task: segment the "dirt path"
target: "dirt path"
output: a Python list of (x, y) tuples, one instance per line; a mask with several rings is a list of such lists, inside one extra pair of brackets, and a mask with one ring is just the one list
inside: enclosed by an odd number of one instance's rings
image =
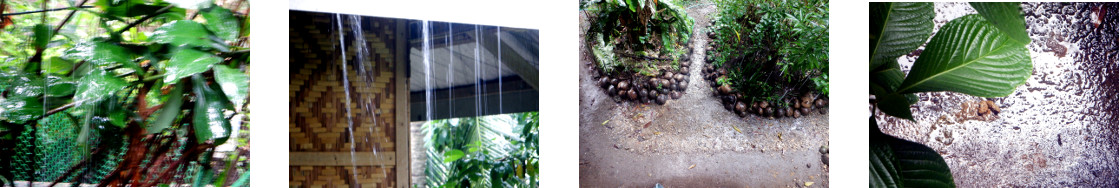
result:
[[(724, 109), (716, 98), (711, 95), (712, 89), (700, 75), (705, 53), (702, 49), (707, 44), (706, 27), (710, 23), (708, 17), (716, 10), (711, 2), (701, 2), (685, 7), (696, 22), (692, 57), (687, 93), (679, 99), (670, 101), (664, 105), (645, 105), (629, 102), (620, 103), (612, 99), (592, 81), (590, 59), (584, 54), (580, 64), (580, 184), (584, 187), (651, 187), (658, 183), (670, 187), (751, 187), (804, 186), (806, 182), (812, 182), (813, 186), (827, 186), (828, 171), (819, 148), (828, 142), (828, 115), (816, 113), (798, 119), (784, 118), (772, 120), (750, 115), (742, 118)], [(585, 15), (581, 14), (583, 32), (587, 26)], [(586, 55), (586, 49), (580, 41), (580, 50)]]
[[(957, 185), (963, 187), (1119, 187), (1119, 127), (1116, 103), (1119, 77), (1116, 50), (1119, 36), (1119, 15), (1115, 15), (1117, 4), (1108, 4), (1102, 24), (1098, 28), (1092, 23), (1099, 18), (1093, 9), (1100, 4), (1029, 3), (1024, 6), (1028, 31), (1033, 41), (1028, 47), (1033, 60), (1034, 74), (1010, 96), (990, 99), (1001, 107), (1002, 113), (994, 117), (979, 117), (973, 113), (960, 113), (965, 109), (963, 104), (987, 99), (955, 93), (943, 92), (919, 94), (921, 101), (912, 108), (917, 122), (902, 120), (876, 113), (879, 126), (885, 133), (930, 146), (943, 156), (951, 169)], [(936, 23), (938, 28), (953, 18), (976, 12), (965, 3), (936, 3)], [(917, 56), (913, 56), (899, 59), (906, 72)]]

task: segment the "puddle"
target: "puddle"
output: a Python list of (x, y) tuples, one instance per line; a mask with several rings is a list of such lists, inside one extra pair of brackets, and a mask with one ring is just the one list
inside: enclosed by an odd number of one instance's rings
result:
[[(942, 155), (951, 169), (957, 185), (964, 187), (1049, 187), (1070, 186), (1119, 187), (1119, 115), (1119, 105), (1113, 103), (1119, 93), (1119, 63), (1119, 22), (1119, 3), (1025, 3), (1024, 8), (1029, 36), (1033, 41), (1028, 45), (1034, 68), (1032, 76), (1010, 96), (998, 98), (983, 98), (948, 92), (919, 93), (920, 102), (912, 108), (916, 122), (889, 117), (881, 113), (875, 115), (881, 129), (888, 134), (927, 145)], [(936, 28), (957, 17), (976, 12), (965, 3), (936, 3)], [(978, 116), (977, 103), (989, 100), (1002, 109), (998, 115)], [(903, 71), (908, 71), (917, 56), (912, 54), (899, 58)]]

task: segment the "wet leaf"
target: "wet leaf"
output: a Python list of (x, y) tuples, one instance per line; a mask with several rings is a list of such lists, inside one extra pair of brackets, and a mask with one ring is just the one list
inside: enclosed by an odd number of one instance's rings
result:
[(941, 156), (929, 147), (916, 143), (896, 138), (879, 131), (875, 119), (870, 117), (870, 163), (870, 187), (955, 187), (951, 172), (948, 166)]
[(893, 62), (896, 63), (896, 58), (913, 51), (926, 41), (931, 33), (934, 26), (932, 20), (935, 15), (932, 3), (924, 2), (902, 2), (888, 3), (872, 2), (870, 5), (870, 12), (871, 16), (870, 23), (870, 33), (871, 58), (870, 69), (874, 69), (884, 64)]
[(152, 34), (151, 41), (158, 43), (169, 44), (173, 46), (211, 47), (214, 47), (214, 43), (210, 38), (211, 34), (202, 24), (188, 20), (177, 20), (163, 25), (156, 29)]
[(0, 120), (1, 120), (17, 124), (22, 124), (44, 114), (44, 107), (39, 99), (27, 97), (19, 97), (17, 98), (8, 98), (0, 100)]
[(72, 81), (64, 77), (50, 77), (46, 80), (49, 84), (46, 91), (48, 97), (59, 97), (73, 95), (76, 90), (76, 84)]
[(166, 64), (165, 71), (164, 83), (174, 83), (176, 80), (209, 70), (212, 65), (221, 61), (221, 58), (209, 53), (207, 53), (192, 49), (181, 49), (174, 53), (171, 58)]
[(164, 6), (158, 5), (146, 4), (144, 0), (98, 0), (93, 4), (97, 7), (100, 8), (103, 16), (114, 18), (117, 17), (133, 17), (147, 15), (155, 13)]
[(113, 43), (98, 41), (88, 41), (79, 44), (72, 48), (66, 51), (62, 57), (74, 61), (81, 61), (83, 60), (91, 64), (102, 67), (121, 64), (139, 71), (138, 65), (132, 61), (134, 55), (133, 52), (123, 47)]
[(201, 13), (206, 20), (206, 28), (213, 32), (220, 38), (226, 41), (231, 41), (235, 40), (239, 37), (240, 25), (238, 19), (231, 11), (220, 6), (213, 6)]
[(464, 154), (461, 150), (453, 149), (455, 150), (451, 150), (444, 153), (445, 158), (444, 161), (445, 163), (449, 163), (457, 160), (463, 157), (465, 155)]
[(249, 83), (248, 76), (236, 69), (230, 68), (226, 66), (214, 66), (214, 75), (217, 82), (221, 87), (221, 89), (226, 95), (235, 108), (240, 107), (243, 105), (248, 95)]
[(1024, 45), (1028, 44), (1031, 41), (1026, 31), (1026, 26), (1022, 10), (1021, 11), (1020, 3), (1014, 2), (971, 2), (970, 5), (982, 16), (1001, 31), (1006, 34), (1012, 39)]
[(980, 97), (1001, 97), (1006, 96), (1013, 92), (1017, 86), (1023, 85), (1032, 73), (1032, 64), (1028, 51), (1025, 46), (1011, 39), (979, 15), (968, 15), (948, 22), (927, 45), (926, 49), (916, 61), (911, 71), (898, 90), (901, 93), (929, 92), (938, 91), (953, 91)]
[(232, 131), (231, 125), (224, 115), (224, 111), (228, 109), (228, 101), (223, 94), (211, 88), (201, 76), (197, 75), (192, 77), (193, 88), (196, 98), (194, 110), (193, 125), (195, 131), (196, 139), (200, 142), (211, 142), (215, 145), (219, 145), (225, 142), (229, 137)]
[(94, 69), (88, 74), (80, 79), (77, 84), (76, 96), (74, 97), (74, 101), (78, 101), (80, 105), (88, 104), (92, 104), (116, 93), (117, 92), (129, 86), (128, 82), (120, 78), (116, 77), (110, 72), (99, 69)]

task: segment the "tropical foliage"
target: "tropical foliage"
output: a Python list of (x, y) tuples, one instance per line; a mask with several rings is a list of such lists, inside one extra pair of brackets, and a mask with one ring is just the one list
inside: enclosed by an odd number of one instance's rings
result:
[(538, 164), (539, 160), (539, 117), (537, 112), (520, 113), (429, 121), (423, 125), (423, 130), (427, 157), (425, 173), (426, 177), (425, 183), (430, 187), (537, 187), (539, 176)]
[[(954, 19), (945, 24), (926, 44), (926, 39), (932, 34), (934, 12), (932, 3), (870, 3), (870, 94), (874, 95), (873, 105), (886, 114), (900, 118), (914, 120), (909, 107), (918, 101), (915, 93), (924, 92), (949, 91), (982, 97), (1002, 97), (1011, 94), (1032, 75), (1032, 61), (1026, 46), (1032, 40), (1026, 35), (1024, 18), (1019, 3), (970, 3), (980, 13)], [(934, 151), (926, 146), (892, 137), (881, 132), (872, 117), (870, 127), (871, 187), (955, 187), (951, 173), (943, 159)], [(907, 75), (901, 71), (896, 59), (900, 56), (914, 52), (922, 43), (926, 46)]]
[[(247, 148), (248, 108), (249, 32), (248, 1), (238, 1), (220, 6), (209, 0), (131, 0), (23, 1), (3, 0), (0, 45), (0, 183), (13, 186), (15, 181), (91, 184), (106, 186), (160, 186), (173, 185), (206, 186), (247, 185), (248, 175)], [(216, 146), (226, 144), (234, 146), (232, 151), (215, 151)]]
[(827, 0), (786, 1), (781, 0), (716, 0), (717, 11), (711, 28), (713, 49), (709, 49), (708, 60), (717, 68), (725, 68), (727, 77), (717, 81), (743, 93), (746, 101), (762, 101), (777, 102), (787, 93), (786, 89), (796, 89), (804, 88), (814, 90), (821, 94), (828, 95), (829, 33), (829, 12)]

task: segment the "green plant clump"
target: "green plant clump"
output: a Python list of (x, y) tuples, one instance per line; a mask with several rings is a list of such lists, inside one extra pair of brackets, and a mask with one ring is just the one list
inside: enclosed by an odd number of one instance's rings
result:
[(599, 68), (608, 74), (623, 72), (635, 72), (647, 76), (658, 76), (664, 68), (676, 71), (685, 60), (688, 53), (687, 46), (690, 41), (694, 22), (680, 6), (668, 0), (592, 0), (581, 2), (589, 14), (590, 26), (586, 34), (586, 43), (594, 57)]
[[(4, 2), (4, 15), (20, 9), (47, 9), (48, 5), (71, 4), (69, 8), (3, 16), (10, 24), (0, 28), (0, 135), (0, 185), (14, 185), (15, 181), (87, 184), (103, 186), (166, 186), (186, 183), (190, 186), (243, 186), (247, 179), (247, 144), (247, 120), (249, 52), (248, 45), (248, 16), (207, 1), (114, 0)], [(229, 142), (236, 145), (236, 151), (219, 153), (214, 148), (225, 143), (232, 137), (240, 137)], [(224, 156), (228, 167), (214, 171), (210, 163)], [(241, 174), (242, 180), (226, 180), (227, 174)], [(188, 8), (194, 16), (187, 16)], [(240, 129), (241, 136), (234, 135)]]
[(759, 0), (750, 1), (735, 0), (718, 0), (715, 5), (719, 8), (711, 29), (712, 46), (708, 50), (708, 61), (715, 67), (710, 71), (718, 74), (710, 75), (708, 79), (714, 81), (726, 76), (729, 81), (729, 88), (742, 93), (745, 101), (766, 101), (772, 103), (778, 102), (788, 94), (787, 89), (797, 90), (808, 89), (824, 95), (829, 93), (828, 87), (829, 42), (828, 27), (829, 13), (828, 0), (787, 1)]
[[(981, 97), (1003, 97), (1012, 93), (1032, 75), (1032, 61), (1026, 46), (1031, 40), (1026, 33), (1024, 18), (1019, 3), (970, 3), (980, 13), (954, 19), (945, 24), (926, 44), (926, 39), (932, 34), (934, 11), (932, 3), (870, 3), (870, 94), (875, 96), (872, 103), (885, 114), (913, 121), (910, 106), (918, 102), (915, 93), (924, 92), (951, 91)], [(941, 156), (929, 147), (887, 135), (879, 131), (875, 119), (871, 116), (870, 133), (870, 179), (872, 187), (955, 187), (950, 170)], [(900, 70), (896, 58), (914, 51), (922, 44), (926, 46), (907, 75)]]

